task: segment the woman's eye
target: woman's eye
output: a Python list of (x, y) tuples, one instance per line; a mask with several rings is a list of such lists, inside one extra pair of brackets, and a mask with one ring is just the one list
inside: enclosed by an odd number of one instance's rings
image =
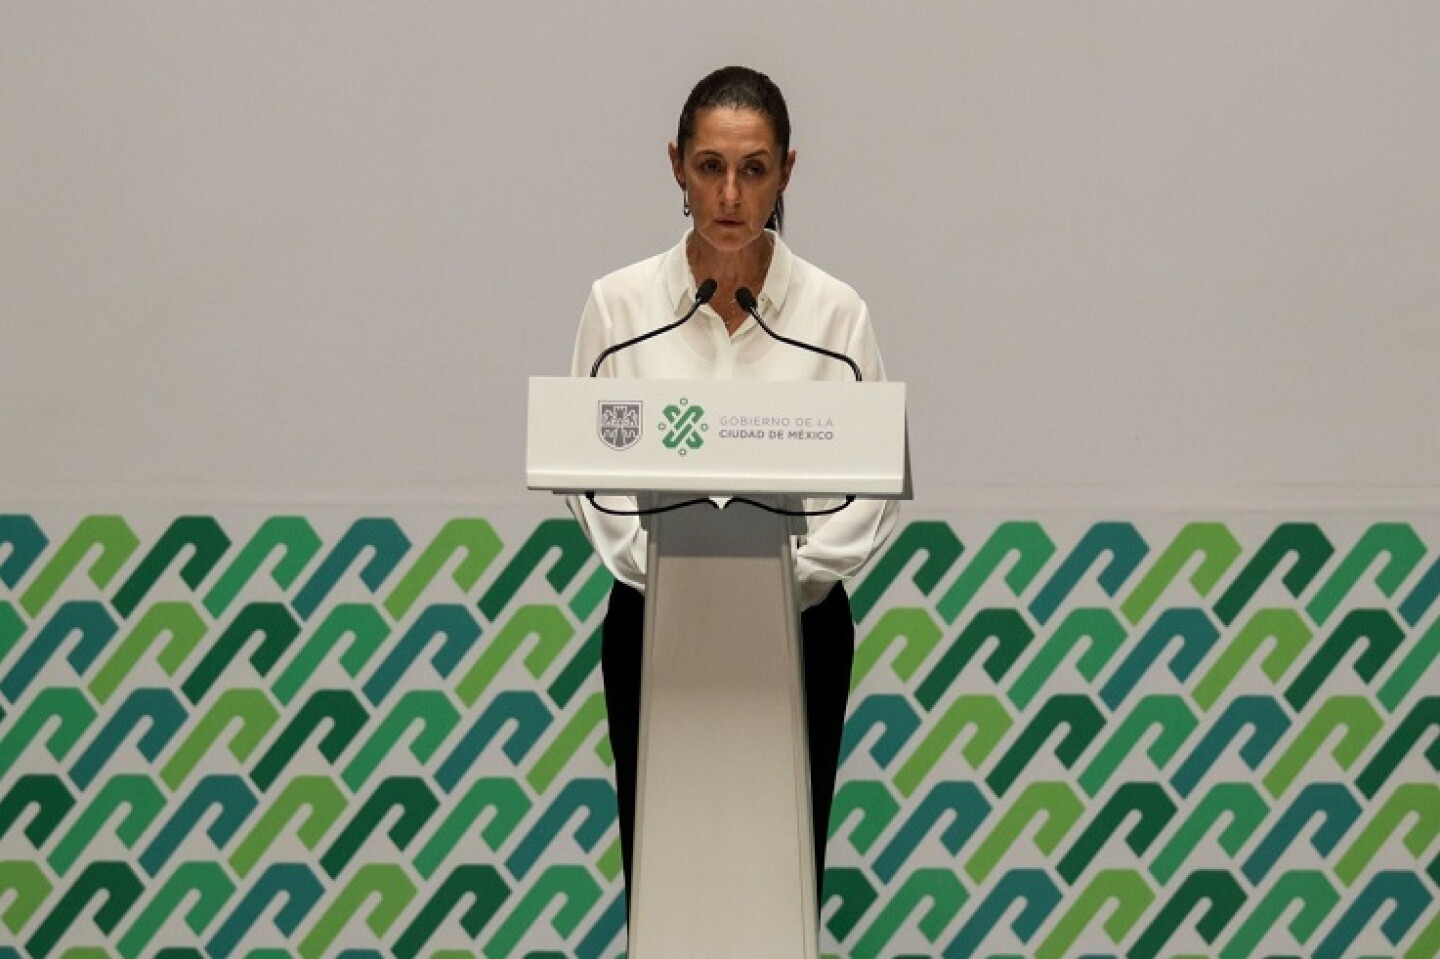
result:
[(754, 164), (746, 166), (746, 174), (753, 176), (763, 176), (765, 172), (764, 165)]
[(720, 169), (720, 164), (714, 160), (707, 160), (702, 162), (700, 168), (703, 173), (718, 173)]

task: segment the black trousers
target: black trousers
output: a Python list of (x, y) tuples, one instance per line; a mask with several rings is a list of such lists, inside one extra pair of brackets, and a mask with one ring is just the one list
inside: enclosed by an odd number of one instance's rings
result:
[[(823, 602), (802, 613), (802, 649), (810, 765), (817, 899), (820, 893), (829, 823), (854, 654), (854, 626), (848, 596), (838, 583)], [(640, 712), (644, 603), (643, 593), (617, 581), (613, 588), (603, 626), (602, 671), (615, 771), (623, 860), (627, 894), (631, 881)]]

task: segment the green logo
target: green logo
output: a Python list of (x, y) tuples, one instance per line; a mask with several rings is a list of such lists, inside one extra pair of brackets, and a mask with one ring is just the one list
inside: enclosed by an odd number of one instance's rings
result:
[(703, 433), (708, 431), (708, 424), (703, 422), (704, 408), (698, 405), (692, 405), (683, 397), (679, 402), (665, 407), (663, 411), (667, 421), (659, 424), (659, 429), (666, 433), (662, 440), (665, 446), (672, 449), (677, 449), (680, 455), (686, 455), (689, 450), (699, 449), (704, 443)]

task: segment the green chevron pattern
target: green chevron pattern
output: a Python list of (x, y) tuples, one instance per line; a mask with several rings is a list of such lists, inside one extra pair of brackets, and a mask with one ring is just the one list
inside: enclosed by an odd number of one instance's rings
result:
[[(0, 514), (0, 959), (370, 958), (611, 959), (625, 950), (618, 836), (598, 668), (598, 629), (610, 580), (572, 521), (404, 517), (65, 516)], [(831, 957), (1091, 957), (1438, 956), (1440, 940), (1440, 524), (1436, 518), (1288, 521), (1201, 519), (914, 520), (904, 525), (853, 592), (859, 640), (823, 900), (823, 945)]]

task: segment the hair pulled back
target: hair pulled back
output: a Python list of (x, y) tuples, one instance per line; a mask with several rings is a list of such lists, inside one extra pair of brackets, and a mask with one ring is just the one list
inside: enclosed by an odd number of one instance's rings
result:
[[(685, 102), (679, 119), (676, 143), (679, 154), (683, 157), (694, 135), (697, 113), (712, 108), (726, 108), (754, 110), (770, 121), (782, 162), (789, 151), (791, 129), (786, 102), (777, 85), (766, 75), (750, 68), (739, 66), (727, 66), (713, 72), (698, 82)], [(779, 232), (783, 227), (784, 201), (781, 193), (766, 226)]]

